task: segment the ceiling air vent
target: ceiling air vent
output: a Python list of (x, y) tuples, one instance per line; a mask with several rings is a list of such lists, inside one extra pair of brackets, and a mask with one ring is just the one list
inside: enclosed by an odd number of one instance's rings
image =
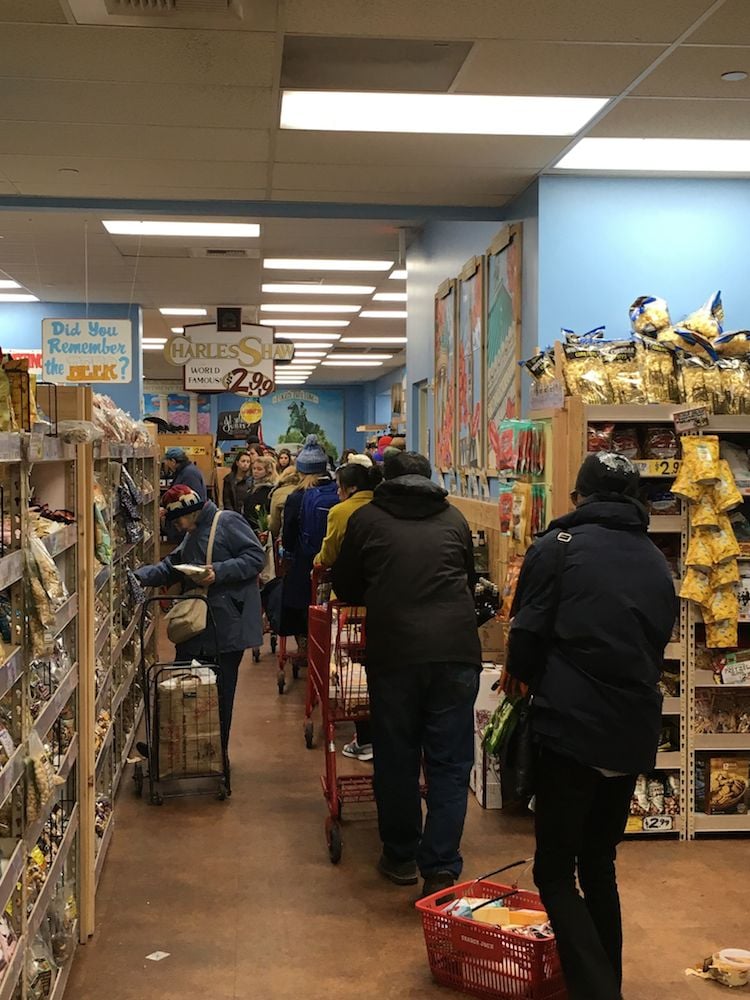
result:
[(110, 15), (127, 15), (204, 14), (225, 14), (237, 11), (237, 3), (233, 0), (105, 0), (105, 6)]
[(193, 257), (201, 258), (228, 259), (259, 259), (259, 251), (239, 248), (200, 248), (190, 248), (190, 255)]

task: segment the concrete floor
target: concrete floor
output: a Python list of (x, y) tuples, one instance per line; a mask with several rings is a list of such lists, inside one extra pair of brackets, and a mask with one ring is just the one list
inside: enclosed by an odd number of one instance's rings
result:
[[(302, 735), (304, 684), (298, 681), (282, 699), (276, 693), (274, 660), (266, 653), (259, 665), (243, 662), (232, 734), (233, 796), (229, 803), (199, 797), (171, 800), (158, 809), (132, 797), (126, 776), (117, 809), (117, 825), (97, 898), (97, 935), (78, 953), (66, 994), (71, 1000), (259, 1000), (293, 997), (305, 1000), (420, 1000), (452, 995), (431, 982), (419, 921), (413, 908), (414, 888), (400, 889), (385, 882), (374, 870), (379, 847), (372, 811), (345, 826), (344, 858), (338, 868), (329, 864), (323, 834), (325, 810), (318, 779), (322, 754), (305, 750)], [(620, 874), (626, 925), (626, 1000), (682, 1000), (720, 996), (721, 986), (684, 977), (684, 969), (722, 946), (750, 947), (748, 908), (748, 843), (737, 839), (686, 844), (653, 840), (626, 843), (621, 851)], [(476, 875), (533, 852), (529, 821), (481, 810), (471, 796), (464, 848), (467, 875)], [(144, 959), (157, 949), (170, 953), (160, 964)]]

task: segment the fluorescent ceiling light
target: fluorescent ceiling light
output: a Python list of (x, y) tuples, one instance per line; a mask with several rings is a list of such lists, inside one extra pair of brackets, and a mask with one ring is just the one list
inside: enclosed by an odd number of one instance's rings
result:
[(335, 327), (346, 327), (350, 325), (350, 321), (334, 320), (313, 320), (290, 318), (276, 318), (272, 319), (261, 319), (259, 324), (270, 326), (294, 326)]
[(163, 345), (159, 344), (151, 343), (142, 343), (142, 351), (163, 351)]
[(407, 311), (371, 310), (365, 310), (360, 313), (361, 318), (388, 319), (398, 319), (407, 318), (408, 315)]
[(266, 283), (262, 285), (262, 292), (272, 294), (283, 294), (294, 295), (298, 294), (313, 295), (369, 295), (374, 292), (376, 286), (362, 285), (329, 285), (314, 283), (293, 283)]
[(327, 352), (323, 350), (318, 351), (300, 350), (295, 350), (295, 357), (304, 358), (320, 358), (325, 357)]
[(389, 280), (407, 280), (407, 269), (395, 269), (389, 276)]
[(171, 327), (171, 332), (177, 334), (183, 334), (184, 332), (184, 327), (180, 326), (175, 326), (177, 327)]
[(556, 164), (555, 170), (602, 170), (683, 173), (750, 173), (750, 140), (712, 139), (629, 138), (587, 138), (582, 140)]
[(398, 344), (403, 344), (407, 343), (407, 337), (403, 336), (383, 337), (345, 337), (341, 339), (340, 343), (355, 344), (373, 344), (377, 345)]
[(327, 360), (322, 362), (322, 366), (354, 367), (369, 367), (382, 366), (383, 362), (381, 361), (343, 361)]
[(327, 270), (350, 271), (382, 271), (389, 270), (393, 265), (393, 261), (377, 260), (314, 259), (278, 258), (280, 259), (266, 258), (264, 262), (264, 268), (269, 269), (296, 270)]
[(322, 304), (295, 304), (290, 305), (280, 304), (260, 304), (260, 312), (320, 313), (354, 313), (359, 312), (361, 306), (354, 304), (341, 305), (337, 304), (324, 305)]
[(283, 91), (280, 124), (281, 129), (359, 132), (451, 134), (568, 136), (577, 134), (607, 103), (609, 98), (556, 97), (364, 92)]
[(407, 293), (391, 293), (387, 292), (385, 293), (378, 293), (373, 296), (374, 301), (407, 302)]
[(18, 293), (0, 293), (0, 304), (5, 303), (21, 303), (38, 302), (39, 298), (34, 295), (26, 293), (16, 294)]
[(186, 221), (168, 221), (108, 220), (101, 223), (111, 235), (170, 236), (230, 238), (257, 238), (260, 234), (259, 224), (202, 222)]
[(310, 343), (300, 344), (301, 347), (316, 349), (319, 347), (323, 348), (333, 346), (328, 342), (340, 339), (341, 334), (336, 332), (322, 332), (315, 333), (291, 331), (282, 333), (282, 339), (289, 340), (294, 342), (309, 341), (316, 341), (316, 343)]
[(143, 338), (142, 342), (144, 346), (145, 345), (163, 345), (167, 343), (167, 338)]
[(207, 310), (202, 308), (195, 308), (169, 307), (164, 308), (160, 308), (159, 311), (162, 315), (169, 316), (179, 316), (183, 315), (190, 316), (207, 316), (208, 314)]
[(19, 283), (11, 279), (0, 279), (0, 289), (10, 289), (23, 287)]
[(347, 360), (351, 361), (372, 360), (387, 360), (392, 358), (393, 354), (377, 353), (360, 354), (338, 353), (338, 352), (331, 355), (331, 360)]

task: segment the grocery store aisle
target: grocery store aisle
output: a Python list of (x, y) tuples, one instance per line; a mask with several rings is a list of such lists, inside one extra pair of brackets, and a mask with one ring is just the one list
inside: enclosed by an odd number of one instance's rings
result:
[[(309, 1000), (360, 1000), (449, 997), (430, 980), (412, 889), (398, 889), (383, 881), (374, 870), (378, 846), (373, 816), (346, 825), (344, 856), (339, 868), (329, 865), (323, 834), (324, 805), (318, 780), (320, 753), (305, 751), (302, 735), (303, 682), (281, 699), (276, 692), (274, 662), (268, 653), (257, 666), (247, 657), (242, 666), (232, 745), (234, 797), (226, 804), (207, 798), (172, 799), (159, 809), (130, 796), (130, 782), (124, 781), (117, 826), (97, 899), (98, 935), (80, 951), (65, 995), (73, 1000), (270, 1000), (294, 995)], [(626, 914), (626, 1000), (673, 1000), (704, 996), (712, 987), (683, 975), (684, 968), (721, 946), (747, 947), (746, 890), (738, 873), (746, 869), (747, 844), (741, 840), (692, 844), (636, 842), (624, 846), (620, 870)], [(478, 809), (472, 798), (465, 843), (467, 873), (478, 874), (530, 853), (532, 840), (528, 821)], [(157, 950), (170, 956), (157, 964), (145, 958)]]

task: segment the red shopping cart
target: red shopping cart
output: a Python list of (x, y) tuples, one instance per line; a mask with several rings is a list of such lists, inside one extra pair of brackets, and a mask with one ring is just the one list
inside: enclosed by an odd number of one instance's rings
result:
[(304, 732), (307, 749), (314, 747), (313, 711), (320, 704), (324, 739), (325, 773), (320, 777), (329, 813), (324, 826), (330, 860), (335, 864), (341, 860), (343, 844), (341, 832), (342, 811), (345, 803), (371, 802), (374, 798), (371, 775), (367, 774), (337, 775), (336, 728), (337, 723), (362, 721), (369, 718), (369, 700), (365, 670), (365, 609), (349, 606), (330, 599), (330, 586), (326, 572), (317, 568), (313, 573), (313, 602), (309, 610), (308, 643), (308, 669)]
[(530, 862), (523, 860), (511, 864), (471, 882), (461, 883), (418, 901), (415, 906), (421, 915), (429, 963), (434, 979), (439, 983), (483, 1000), (566, 1000), (567, 995), (554, 937), (527, 927), (524, 932), (481, 922), (471, 917), (458, 915), (450, 911), (456, 900), (479, 901), (472, 911), (494, 902), (515, 909), (544, 911), (538, 894), (507, 885), (486, 881), (492, 876)]

